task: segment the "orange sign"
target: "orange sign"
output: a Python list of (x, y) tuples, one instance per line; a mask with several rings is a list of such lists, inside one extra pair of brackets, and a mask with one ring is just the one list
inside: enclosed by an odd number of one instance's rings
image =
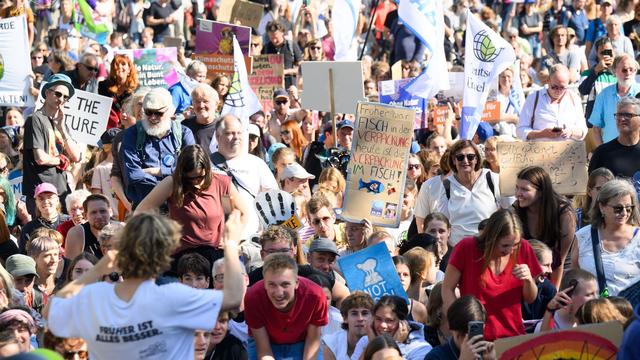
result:
[(431, 111), (431, 113), (433, 121), (434, 126), (440, 125), (444, 125), (446, 121), (447, 112), (448, 110), (448, 106), (444, 105), (445, 106), (435, 106)]
[(485, 104), (481, 121), (488, 121), (499, 120), (500, 118), (500, 102), (498, 101), (489, 101), (485, 103)]

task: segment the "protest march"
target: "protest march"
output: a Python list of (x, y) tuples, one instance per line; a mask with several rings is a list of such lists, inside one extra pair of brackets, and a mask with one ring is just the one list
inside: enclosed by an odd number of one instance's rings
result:
[(640, 359), (640, 31), (640, 2), (627, 0), (6, 0), (0, 4), (0, 359), (393, 360)]

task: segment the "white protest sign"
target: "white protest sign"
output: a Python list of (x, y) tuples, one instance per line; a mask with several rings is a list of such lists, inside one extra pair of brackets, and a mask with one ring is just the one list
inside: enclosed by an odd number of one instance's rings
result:
[[(74, 96), (67, 101), (64, 106), (65, 123), (72, 139), (78, 142), (90, 145), (97, 146), (101, 136), (106, 130), (112, 102), (112, 98), (76, 89)], [(41, 108), (44, 104), (44, 100), (40, 94), (37, 101), (37, 109)]]
[(301, 63), (302, 69), (302, 75), (304, 79), (304, 90), (301, 96), (303, 108), (321, 111), (332, 111), (331, 106), (329, 86), (329, 70), (332, 69), (333, 83), (333, 92), (334, 108), (335, 112), (340, 113), (354, 114), (356, 109), (357, 102), (365, 99), (361, 62), (318, 62), (310, 61)]
[(33, 98), (29, 93), (31, 82), (31, 66), (29, 50), (26, 19), (24, 15), (0, 20), (0, 105), (7, 106), (33, 106), (34, 102)]

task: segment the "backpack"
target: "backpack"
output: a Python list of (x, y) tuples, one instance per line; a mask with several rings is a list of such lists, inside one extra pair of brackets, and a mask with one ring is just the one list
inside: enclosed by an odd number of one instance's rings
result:
[[(137, 131), (136, 144), (136, 150), (139, 156), (142, 161), (146, 158), (146, 154), (144, 150), (144, 146), (147, 139), (147, 134), (142, 125), (142, 122), (137, 122), (135, 126)], [(179, 156), (182, 146), (182, 127), (180, 123), (172, 120), (171, 123), (171, 137), (175, 140), (176, 158)]]
[[(489, 172), (486, 172), (486, 180), (489, 187), (489, 188), (494, 196), (494, 200), (497, 202), (498, 201), (497, 197), (495, 193), (495, 188), (491, 175), (491, 171), (487, 171)], [(449, 199), (450, 201), (450, 186), (451, 188), (450, 180), (447, 178), (443, 180), (443, 185), (445, 189), (445, 193), (448, 201)]]

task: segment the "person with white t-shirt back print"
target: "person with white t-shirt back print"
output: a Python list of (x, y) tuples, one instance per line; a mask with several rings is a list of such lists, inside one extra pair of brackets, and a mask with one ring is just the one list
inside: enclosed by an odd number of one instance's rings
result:
[[(43, 312), (52, 333), (60, 337), (81, 337), (87, 341), (91, 359), (186, 359), (194, 357), (194, 331), (201, 329), (213, 329), (219, 312), (238, 308), (246, 290), (241, 273), (237, 241), (243, 226), (239, 211), (233, 211), (226, 222), (223, 238), (224, 243), (225, 267), (224, 290), (195, 289), (179, 283), (158, 286), (154, 279), (170, 267), (172, 250), (177, 246), (180, 238), (180, 230), (177, 223), (159, 215), (139, 214), (130, 219), (120, 236), (117, 253), (113, 251), (109, 252), (88, 272), (59, 291), (49, 302)], [(103, 275), (119, 271), (124, 281), (117, 283), (98, 282)]]

